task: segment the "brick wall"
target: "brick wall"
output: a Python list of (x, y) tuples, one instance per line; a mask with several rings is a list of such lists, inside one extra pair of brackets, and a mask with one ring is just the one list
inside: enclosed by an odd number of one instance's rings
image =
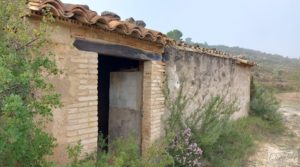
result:
[(58, 76), (53, 77), (51, 80), (54, 84), (57, 90), (62, 96), (63, 107), (53, 111), (53, 120), (48, 127), (48, 131), (51, 132), (56, 139), (58, 145), (54, 150), (54, 156), (49, 158), (60, 164), (64, 164), (68, 161), (67, 146), (74, 144), (80, 140), (83, 146), (82, 154), (95, 152), (97, 147), (98, 129), (98, 108), (97, 110), (98, 102), (97, 92), (98, 82), (97, 70), (98, 66), (98, 53), (87, 52), (81, 51), (72, 46), (75, 37), (72, 37), (71, 28), (61, 25), (63, 26), (55, 27), (51, 37), (53, 42), (49, 47), (54, 54), (58, 67), (64, 72)]
[[(53, 111), (53, 122), (49, 124), (48, 130), (52, 133), (57, 140), (58, 146), (54, 151), (54, 156), (52, 159), (61, 164), (68, 162), (66, 149), (68, 145), (75, 143), (80, 139), (83, 145), (82, 154), (94, 152), (97, 148), (98, 126), (98, 107), (97, 87), (98, 81), (97, 61), (98, 53), (84, 52), (73, 47), (74, 37), (88, 38), (98, 42), (108, 41), (139, 48), (156, 53), (162, 53), (163, 47), (154, 45), (150, 42), (137, 40), (133, 38), (127, 38), (118, 34), (76, 25), (58, 23), (51, 36), (53, 42), (53, 46), (49, 46), (56, 55), (57, 63), (64, 73), (52, 79), (53, 82), (57, 89), (62, 95), (63, 107)], [(149, 61), (145, 61), (143, 67), (143, 87), (142, 110), (143, 114), (142, 123), (142, 152), (154, 141), (163, 135), (163, 125), (162, 116), (165, 112), (164, 97), (162, 90), (165, 77), (165, 70), (171, 76), (175, 77), (179, 71), (187, 71), (186, 76), (191, 80), (190, 84), (205, 84), (201, 86), (201, 93), (207, 95), (221, 89), (231, 82), (236, 81), (231, 85), (237, 85), (232, 91), (244, 92), (244, 99), (242, 104), (245, 111), (249, 108), (248, 107), (250, 69), (242, 67), (238, 72), (238, 76), (234, 74), (231, 61), (223, 61), (219, 58), (214, 58), (204, 55), (197, 56), (198, 58), (194, 60), (193, 56), (189, 55), (176, 58), (183, 59), (172, 62), (169, 61), (167, 67), (163, 62)], [(248, 112), (241, 112), (238, 116), (245, 115)], [(237, 76), (234, 80), (230, 80), (230, 76)], [(243, 83), (238, 81), (241, 77), (245, 80)], [(226, 73), (223, 74), (224, 70), (220, 70), (220, 65), (224, 68)], [(205, 83), (210, 85), (206, 87)], [(200, 89), (200, 87), (192, 86)], [(194, 69), (200, 69), (192, 71)]]
[(98, 54), (96, 53), (86, 52), (80, 51), (68, 45), (60, 43), (55, 46), (55, 53), (59, 67), (63, 72), (63, 74), (53, 79), (56, 88), (62, 95), (62, 99), (63, 107), (53, 113), (54, 117), (51, 128), (51, 132), (57, 140), (58, 146), (54, 151), (54, 159), (59, 163), (63, 163), (67, 162), (67, 157), (66, 147), (75, 143), (80, 140), (83, 146), (82, 154), (95, 152), (97, 147), (98, 129), (98, 105), (97, 88), (98, 84), (97, 77), (98, 69), (97, 61)]
[(162, 90), (164, 78), (165, 70), (165, 64), (161, 62), (148, 61), (144, 63), (144, 68), (143, 91), (143, 109), (142, 132), (142, 150), (144, 151), (151, 143), (162, 135), (163, 127), (161, 118), (165, 110), (164, 101), (164, 96)]
[[(97, 88), (98, 84), (97, 67), (98, 63), (97, 61), (98, 53), (86, 52), (76, 49), (73, 45), (75, 37), (88, 38), (97, 41), (109, 41), (143, 49), (156, 53), (161, 53), (163, 48), (161, 45), (156, 45), (150, 42), (146, 41), (137, 40), (133, 38), (127, 38), (116, 33), (110, 33), (101, 30), (89, 28), (62, 22), (58, 22), (53, 26), (53, 30), (51, 37), (53, 43), (49, 48), (54, 52), (57, 64), (64, 73), (51, 79), (57, 90), (62, 96), (63, 108), (53, 110), (53, 120), (49, 125), (47, 130), (57, 139), (58, 146), (54, 149), (54, 156), (48, 158), (55, 161), (59, 164), (64, 164), (68, 161), (67, 150), (67, 146), (74, 144), (80, 139), (83, 146), (82, 154), (95, 152), (97, 149), (98, 125), (98, 105)], [(142, 131), (142, 150), (146, 149), (153, 141), (161, 136), (163, 130), (161, 117), (165, 110), (164, 103), (164, 97), (161, 89), (165, 71), (165, 64), (160, 62), (144, 61), (143, 84), (143, 108)], [(30, 20), (34, 25), (39, 23), (39, 20)]]
[(70, 105), (66, 106), (67, 112), (67, 138), (69, 144), (73, 143), (80, 140), (83, 146), (83, 152), (90, 153), (96, 150), (97, 146), (98, 129), (97, 104), (98, 106), (97, 87), (97, 60), (98, 54), (92, 53), (85, 53), (77, 56), (72, 57), (71, 61), (74, 66), (79, 67), (74, 71), (74, 75), (78, 76), (79, 83), (77, 88), (78, 94), (74, 103)]
[[(97, 106), (98, 102), (97, 91), (98, 78), (97, 73), (97, 60), (98, 54), (96, 53), (80, 51), (68, 44), (62, 43), (55, 43), (55, 53), (59, 67), (63, 70), (63, 74), (53, 79), (57, 89), (62, 95), (64, 107), (54, 112), (54, 119), (51, 131), (57, 140), (58, 146), (55, 150), (55, 154), (54, 159), (61, 164), (67, 162), (66, 146), (74, 144), (80, 139), (83, 146), (82, 154), (95, 152), (97, 149), (98, 125)], [(145, 150), (153, 141), (161, 136), (163, 130), (161, 117), (165, 110), (164, 103), (164, 97), (161, 88), (162, 88), (165, 72), (165, 64), (161, 62), (145, 61), (143, 69), (143, 109), (142, 132), (142, 150)]]

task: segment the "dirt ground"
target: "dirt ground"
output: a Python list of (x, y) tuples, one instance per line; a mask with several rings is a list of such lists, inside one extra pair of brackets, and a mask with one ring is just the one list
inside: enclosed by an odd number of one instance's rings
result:
[(248, 159), (246, 167), (300, 167), (300, 92), (296, 93), (286, 93), (278, 94), (277, 98), (281, 100), (281, 106), (279, 111), (283, 113), (284, 119), (284, 123), (287, 129), (285, 133), (281, 136), (277, 138), (272, 138), (268, 140), (268, 141), (264, 143), (260, 143), (258, 148), (256, 152)]

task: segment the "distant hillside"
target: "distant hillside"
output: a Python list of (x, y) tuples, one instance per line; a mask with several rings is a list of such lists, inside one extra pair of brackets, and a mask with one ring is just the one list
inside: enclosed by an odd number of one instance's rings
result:
[(254, 50), (237, 47), (230, 47), (222, 45), (202, 45), (203, 47), (214, 48), (228, 53), (235, 56), (240, 56), (250, 60), (255, 61), (258, 65), (253, 69), (253, 74), (254, 78), (267, 86), (271, 88), (275, 88), (280, 91), (287, 91), (300, 90), (300, 59), (290, 58), (284, 57), (280, 55), (274, 54), (270, 54)]

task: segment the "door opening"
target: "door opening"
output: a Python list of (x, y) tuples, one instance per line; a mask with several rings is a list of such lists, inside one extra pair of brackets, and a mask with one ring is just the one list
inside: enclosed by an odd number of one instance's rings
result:
[(99, 133), (107, 140), (107, 145), (114, 139), (121, 137), (126, 137), (132, 134), (139, 145), (141, 144), (141, 124), (142, 116), (141, 112), (142, 100), (142, 66), (143, 62), (141, 61), (130, 59), (103, 55), (99, 55), (98, 58), (98, 125)]

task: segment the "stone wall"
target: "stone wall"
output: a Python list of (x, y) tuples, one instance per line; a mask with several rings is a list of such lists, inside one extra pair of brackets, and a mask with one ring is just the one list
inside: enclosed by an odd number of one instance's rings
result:
[(240, 65), (236, 63), (233, 59), (224, 58), (190, 51), (177, 49), (169, 47), (170, 48), (166, 48), (166, 56), (167, 62), (166, 68), (168, 79), (168, 86), (172, 93), (179, 89), (180, 84), (184, 83), (184, 87), (185, 91), (192, 94), (198, 90), (198, 93), (190, 107), (192, 108), (199, 106), (198, 104), (202, 105), (213, 96), (220, 95), (226, 96), (226, 99), (230, 101), (237, 99), (237, 103), (239, 110), (233, 114), (232, 118), (234, 119), (242, 117), (247, 115), (249, 110), (250, 94), (250, 66)]

